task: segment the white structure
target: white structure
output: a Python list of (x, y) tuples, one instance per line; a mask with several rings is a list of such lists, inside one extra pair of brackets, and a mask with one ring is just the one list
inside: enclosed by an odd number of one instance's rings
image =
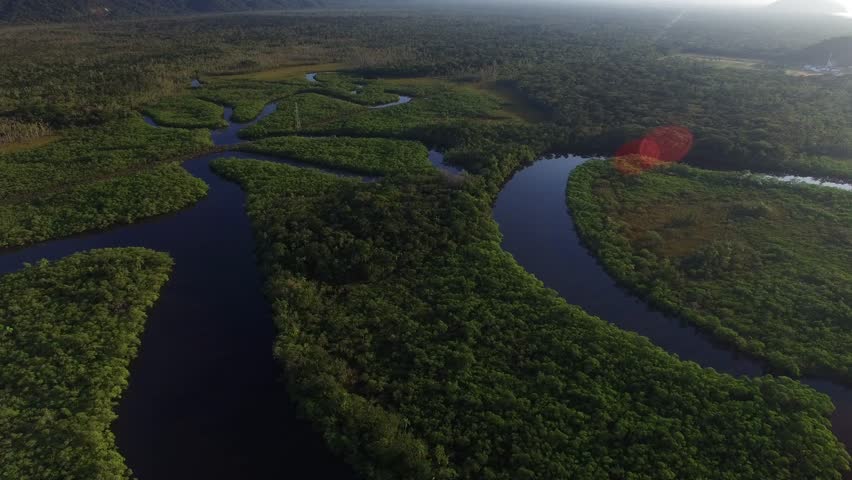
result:
[(840, 75), (844, 73), (842, 69), (835, 64), (833, 60), (833, 53), (830, 53), (829, 57), (825, 66), (804, 65), (804, 70), (815, 73)]

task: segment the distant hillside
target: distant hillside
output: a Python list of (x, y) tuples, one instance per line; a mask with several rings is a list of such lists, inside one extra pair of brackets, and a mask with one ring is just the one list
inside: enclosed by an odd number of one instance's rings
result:
[(324, 0), (0, 0), (0, 22), (35, 22), (69, 20), (89, 18), (120, 17), (139, 15), (152, 15), (270, 9), (303, 8), (324, 5)]
[(806, 48), (790, 56), (786, 61), (791, 64), (804, 65), (808, 64), (813, 65), (825, 65), (831, 55), (833, 63), (838, 66), (852, 66), (852, 37), (840, 37), (826, 40), (815, 45)]
[(778, 0), (766, 7), (777, 12), (816, 14), (826, 14), (828, 15), (845, 12), (845, 8), (837, 0)]

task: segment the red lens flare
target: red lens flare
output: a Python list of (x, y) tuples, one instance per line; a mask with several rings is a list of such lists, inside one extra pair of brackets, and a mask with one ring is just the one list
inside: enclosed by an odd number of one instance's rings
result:
[(658, 166), (682, 161), (693, 147), (694, 141), (694, 136), (687, 128), (676, 126), (667, 126), (654, 129), (641, 139), (632, 141), (619, 148), (615, 156), (615, 167), (624, 174), (637, 174)]

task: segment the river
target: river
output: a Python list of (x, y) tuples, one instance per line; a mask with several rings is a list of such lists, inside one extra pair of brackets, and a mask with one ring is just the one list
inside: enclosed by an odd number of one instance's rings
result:
[[(344, 463), (330, 454), (319, 436), (296, 415), (280, 377), (281, 370), (271, 354), (274, 330), (270, 308), (262, 293), (262, 280), (257, 268), (250, 223), (244, 211), (245, 196), (238, 186), (211, 173), (209, 162), (222, 157), (255, 158), (304, 166), (308, 165), (261, 155), (230, 151), (201, 156), (184, 162), (185, 169), (211, 186), (207, 197), (188, 209), (135, 224), (0, 252), (0, 274), (18, 270), (22, 264), (45, 258), (55, 260), (79, 251), (97, 248), (140, 246), (170, 253), (176, 266), (155, 307), (150, 311), (138, 357), (132, 362), (130, 383), (120, 402), (114, 427), (119, 449), (138, 478), (145, 480), (307, 478), (351, 479), (356, 477)], [(504, 237), (503, 246), (529, 271), (572, 303), (624, 329), (640, 333), (671, 353), (726, 373), (752, 376), (764, 373), (761, 363), (715, 342), (690, 325), (649, 308), (645, 302), (616, 285), (580, 241), (565, 203), (565, 187), (570, 172), (585, 160), (578, 156), (543, 159), (516, 174), (501, 191), (492, 213)], [(805, 378), (805, 382), (830, 395), (838, 408), (832, 419), (836, 435), (847, 444), (852, 444), (852, 390), (828, 381)], [(268, 104), (256, 120), (210, 132), (215, 145), (239, 144), (238, 132), (276, 111), (276, 104)], [(429, 161), (449, 174), (458, 175), (463, 172), (444, 163), (442, 154), (431, 150)], [(225, 116), (229, 121), (234, 110), (226, 107)]]
[[(256, 265), (252, 230), (244, 209), (245, 195), (236, 184), (224, 180), (211, 172), (209, 165), (214, 159), (232, 157), (284, 161), (261, 155), (230, 151), (201, 156), (182, 164), (193, 175), (210, 185), (209, 195), (189, 209), (109, 230), (41, 243), (22, 249), (4, 251), (0, 257), (0, 274), (18, 270), (24, 262), (34, 262), (42, 258), (55, 260), (80, 251), (98, 248), (139, 246), (170, 253), (176, 264), (157, 304), (149, 313), (138, 357), (131, 364), (129, 385), (120, 402), (114, 427), (118, 448), (137, 477), (144, 480), (307, 478), (355, 479), (351, 469), (330, 453), (321, 438), (307, 423), (298, 419), (280, 377), (281, 370), (271, 353), (275, 333), (271, 311), (262, 293), (262, 279)], [(218, 146), (240, 143), (237, 132), (275, 111), (275, 104), (269, 104), (257, 120), (213, 131), (211, 136)], [(226, 121), (234, 112), (226, 108)]]
[[(647, 303), (618, 285), (581, 241), (566, 203), (566, 185), (570, 173), (587, 159), (575, 156), (563, 156), (543, 159), (517, 173), (501, 190), (493, 210), (493, 216), (503, 235), (503, 248), (512, 254), (522, 266), (571, 303), (625, 330), (636, 332), (648, 338), (655, 344), (683, 359), (730, 374), (754, 376), (766, 373), (762, 363), (715, 341), (689, 324), (650, 308)], [(803, 378), (803, 382), (830, 396), (837, 408), (832, 418), (833, 431), (847, 445), (852, 445), (852, 389), (823, 379)]]

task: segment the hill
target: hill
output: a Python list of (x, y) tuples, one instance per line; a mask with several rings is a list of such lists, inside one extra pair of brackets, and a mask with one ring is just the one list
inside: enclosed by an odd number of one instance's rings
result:
[(826, 40), (801, 50), (793, 54), (787, 59), (787, 63), (801, 65), (811, 64), (812, 65), (825, 65), (830, 56), (834, 65), (843, 67), (852, 66), (852, 37), (839, 37)]
[(823, 14), (828, 15), (840, 13), (845, 11), (844, 7), (836, 0), (778, 0), (766, 7), (776, 12), (785, 13)]
[(41, 22), (130, 16), (216, 12), (314, 7), (323, 5), (323, 0), (0, 0), (0, 22), (15, 23)]

